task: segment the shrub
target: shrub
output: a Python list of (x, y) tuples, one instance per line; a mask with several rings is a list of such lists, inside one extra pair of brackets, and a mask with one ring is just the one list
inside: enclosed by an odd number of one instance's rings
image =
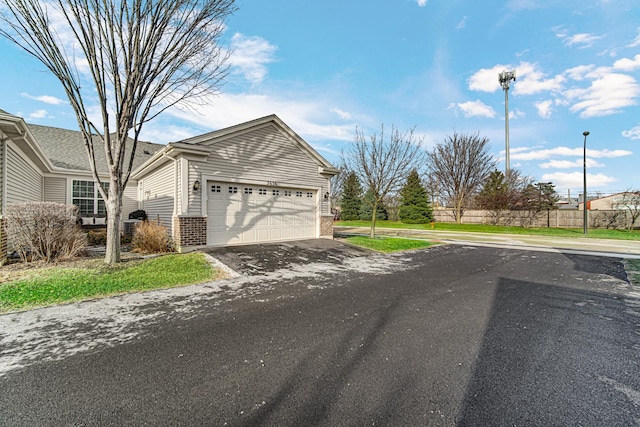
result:
[(15, 250), (23, 262), (42, 260), (49, 262), (72, 258), (83, 252), (86, 246), (86, 236), (76, 224), (78, 212), (78, 206), (47, 202), (10, 203), (7, 207), (6, 224), (9, 247)]
[(149, 253), (157, 253), (172, 252), (172, 242), (168, 235), (168, 231), (167, 227), (163, 226), (159, 220), (154, 221), (146, 221), (139, 223), (135, 229), (132, 241), (132, 249), (134, 252)]
[(95, 246), (105, 246), (107, 239), (107, 234), (106, 230), (89, 230), (87, 233), (87, 241), (88, 245)]

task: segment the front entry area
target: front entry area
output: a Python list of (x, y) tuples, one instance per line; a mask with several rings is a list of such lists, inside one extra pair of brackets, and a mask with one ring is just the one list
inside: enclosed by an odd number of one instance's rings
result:
[(317, 191), (308, 189), (292, 188), (209, 181), (206, 188), (207, 194), (207, 245), (218, 246), (232, 244), (271, 242), (312, 238), (317, 237), (318, 222)]

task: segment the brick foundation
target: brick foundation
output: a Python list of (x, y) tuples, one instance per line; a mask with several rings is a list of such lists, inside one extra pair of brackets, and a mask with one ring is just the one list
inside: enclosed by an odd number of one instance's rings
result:
[(8, 257), (7, 256), (8, 247), (7, 242), (7, 235), (5, 227), (6, 221), (4, 218), (0, 218), (0, 265), (4, 265), (6, 262)]
[(320, 236), (323, 237), (333, 237), (333, 215), (328, 215), (330, 216), (321, 216), (320, 221)]
[(192, 246), (205, 246), (207, 237), (207, 217), (189, 217), (181, 216), (173, 218), (174, 225), (173, 229), (174, 241), (178, 248), (179, 249)]

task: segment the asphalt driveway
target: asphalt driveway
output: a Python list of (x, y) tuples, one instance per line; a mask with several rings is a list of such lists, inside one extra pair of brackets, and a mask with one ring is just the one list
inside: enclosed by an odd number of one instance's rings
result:
[(235, 267), (246, 274), (226, 281), (168, 291), (144, 293), (0, 317), (0, 425), (234, 425), (238, 426), (359, 425), (635, 425), (640, 416), (640, 292), (628, 282), (620, 259), (456, 245), (438, 247), (387, 256), (356, 249), (325, 240), (321, 251), (312, 243), (238, 248), (225, 253), (228, 262), (239, 260)]

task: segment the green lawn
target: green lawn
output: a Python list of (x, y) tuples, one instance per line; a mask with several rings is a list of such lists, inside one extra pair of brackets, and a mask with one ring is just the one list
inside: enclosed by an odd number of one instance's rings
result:
[(214, 280), (221, 274), (208, 263), (203, 254), (193, 253), (191, 254), (173, 254), (146, 260), (127, 261), (115, 266), (108, 266), (100, 260), (92, 260), (84, 263), (83, 267), (46, 267), (25, 271), (18, 279), (0, 283), (0, 312), (3, 312), (49, 305), (135, 291), (173, 287)]
[(376, 237), (374, 240), (369, 237), (359, 236), (352, 236), (345, 239), (348, 243), (381, 252), (388, 253), (412, 249), (425, 248), (433, 245), (437, 243), (424, 240), (419, 240), (400, 238), (396, 238)]
[[(466, 224), (444, 223), (435, 222), (434, 226), (434, 230), (491, 233), (516, 234), (541, 235), (567, 237), (585, 237), (583, 233), (583, 229), (555, 228), (526, 228), (515, 226), (496, 226), (480, 224)], [(631, 232), (621, 230), (593, 229), (589, 229), (586, 237), (591, 238), (596, 238), (626, 240), (640, 240), (640, 230), (635, 230)], [(397, 228), (414, 229), (431, 230), (431, 224), (406, 224), (399, 222), (380, 220), (376, 222), (376, 228)], [(339, 226), (362, 227), (370, 227), (370, 221), (338, 221), (333, 224)]]

